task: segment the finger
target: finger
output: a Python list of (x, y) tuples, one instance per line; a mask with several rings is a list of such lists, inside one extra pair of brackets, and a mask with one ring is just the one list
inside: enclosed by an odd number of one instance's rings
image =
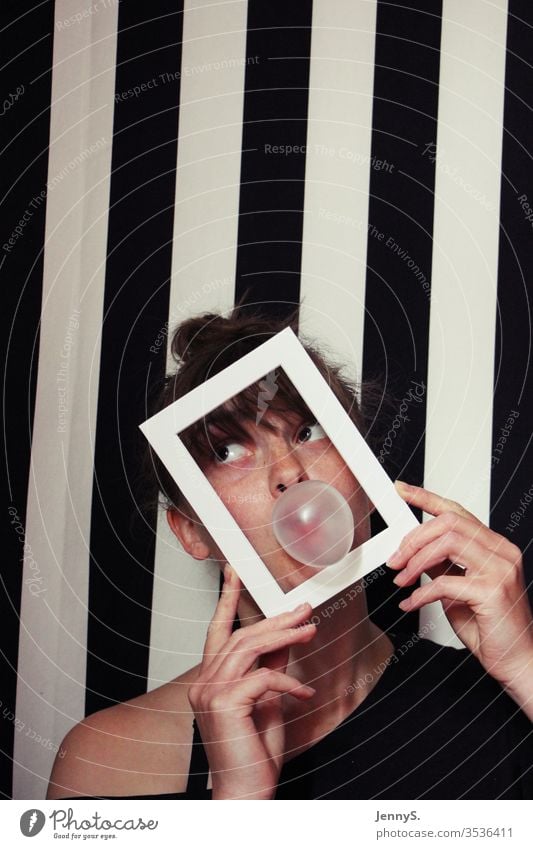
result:
[(500, 584), (492, 585), (476, 576), (471, 578), (444, 575), (417, 588), (409, 597), (398, 604), (404, 610), (414, 611), (427, 604), (440, 600), (446, 606), (463, 603), (469, 606), (474, 614), (484, 613), (492, 616), (497, 624), (505, 623), (506, 618), (513, 615), (514, 610), (522, 611), (524, 594), (517, 596), (513, 602), (508, 591)]
[[(272, 616), (267, 619), (261, 619), (252, 625), (247, 625), (234, 632), (229, 631), (228, 640), (230, 636), (235, 644), (246, 636), (253, 634), (261, 634), (271, 631), (278, 631), (283, 628), (292, 628), (298, 625), (309, 617), (312, 609), (310, 604), (304, 603), (286, 613), (280, 613), (276, 616)], [(232, 649), (233, 645), (227, 648)], [(216, 653), (220, 650), (219, 646)]]
[(303, 700), (311, 697), (316, 692), (313, 688), (301, 683), (298, 679), (285, 673), (267, 668), (262, 668), (252, 672), (234, 684), (216, 688), (212, 693), (207, 692), (202, 700), (202, 704), (196, 708), (196, 712), (200, 714), (216, 713), (223, 716), (225, 714), (232, 719), (236, 716), (236, 712), (244, 706), (251, 708), (270, 691), (276, 694), (289, 694)]
[(504, 557), (512, 557), (516, 547), (504, 537), (477, 521), (474, 522), (456, 513), (448, 512), (426, 522), (411, 531), (403, 538), (399, 548), (387, 561), (389, 568), (400, 569), (421, 549), (429, 543), (448, 532), (456, 532), (477, 542)]
[(425, 605), (437, 601), (461, 602), (472, 607), (477, 607), (487, 600), (486, 586), (478, 580), (444, 575), (416, 589), (408, 598), (401, 601), (399, 606), (402, 610), (411, 612), (419, 609)]
[(256, 633), (261, 634), (269, 631), (273, 631), (296, 626), (308, 619), (312, 609), (310, 603), (302, 603), (292, 610), (270, 617), (262, 619), (239, 630), (235, 635), (236, 639)]
[(316, 635), (316, 625), (310, 624), (305, 626), (275, 631), (270, 631), (260, 634), (251, 634), (244, 637), (237, 643), (230, 643), (213, 662), (209, 669), (209, 677), (211, 681), (234, 681), (244, 677), (263, 655), (270, 655), (290, 646), (310, 641)]
[[(466, 573), (466, 568), (447, 559), (440, 561), (435, 565), (424, 568), (422, 574), (426, 575), (433, 580), (442, 575), (464, 576)], [(404, 572), (400, 572), (401, 577), (392, 581), (396, 586), (403, 587), (410, 586), (416, 582), (417, 578), (410, 578), (408, 574), (404, 576)]]
[(449, 499), (445, 498), (422, 487), (419, 487), (397, 480), (395, 484), (396, 489), (405, 501), (413, 506), (417, 507), (432, 515), (436, 516), (446, 512), (454, 512), (479, 524), (482, 524), (478, 518), (468, 511), (458, 503)]
[[(251, 635), (268, 633), (270, 631), (274, 632), (284, 628), (296, 627), (308, 618), (312, 609), (310, 603), (303, 603), (291, 611), (282, 613), (272, 617), (267, 618), (263, 618), (259, 621), (241, 628), (234, 632), (230, 629), (222, 646), (218, 641), (215, 645), (215, 650), (211, 652), (211, 659), (219, 653), (224, 646), (224, 652), (234, 650), (236, 646), (241, 640), (246, 638)], [(227, 645), (231, 638), (231, 644)]]
[(240, 596), (241, 582), (237, 575), (230, 565), (226, 564), (224, 571), (224, 581), (221, 594), (212, 619), (208, 628), (203, 656), (204, 662), (209, 662), (212, 656), (217, 654), (231, 636)]
[(425, 546), (406, 562), (405, 568), (394, 579), (394, 583), (398, 586), (409, 586), (417, 580), (422, 573), (430, 571), (434, 567), (444, 567), (440, 571), (447, 571), (447, 560), (454, 561), (462, 566), (465, 570), (476, 572), (498, 569), (503, 577), (510, 568), (509, 562), (476, 541), (455, 531), (449, 531), (431, 542)]
[(249, 677), (257, 680), (263, 689), (260, 696), (264, 699), (265, 695), (271, 692), (278, 693), (286, 693), (300, 699), (307, 699), (313, 696), (316, 692), (315, 688), (301, 682), (295, 677), (284, 672), (264, 667), (252, 672)]

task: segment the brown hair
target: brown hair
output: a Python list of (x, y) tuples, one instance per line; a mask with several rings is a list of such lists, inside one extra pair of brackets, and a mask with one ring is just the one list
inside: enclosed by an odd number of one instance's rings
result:
[[(171, 353), (178, 366), (177, 371), (167, 377), (152, 414), (164, 408), (231, 364), (288, 326), (296, 329), (296, 317), (294, 313), (285, 320), (274, 319), (252, 313), (249, 308), (238, 306), (227, 316), (211, 313), (202, 314), (186, 320), (175, 329), (171, 344)], [(180, 433), (180, 437), (198, 463), (217, 450), (213, 445), (211, 431), (214, 426), (222, 436), (238, 439), (246, 438), (247, 432), (242, 423), (258, 420), (258, 396), (269, 384), (266, 376)], [(365, 418), (359, 406), (355, 387), (340, 374), (340, 367), (329, 363), (316, 348), (305, 342), (301, 343), (354, 423), (365, 437)], [(315, 418), (283, 370), (275, 371), (275, 392), (268, 395), (268, 410), (297, 414), (304, 420), (311, 421)], [(163, 495), (163, 506), (179, 508), (184, 505), (184, 498), (178, 486), (154, 452), (149, 451), (149, 460)], [(261, 418), (261, 425), (269, 428), (268, 420)]]

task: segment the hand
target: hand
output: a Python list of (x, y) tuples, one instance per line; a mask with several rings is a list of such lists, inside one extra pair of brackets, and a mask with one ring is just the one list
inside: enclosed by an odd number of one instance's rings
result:
[(232, 798), (272, 798), (275, 794), (283, 759), (285, 738), (284, 719), (281, 705), (282, 695), (287, 693), (301, 700), (311, 698), (315, 691), (286, 673), (290, 645), (311, 641), (316, 632), (316, 625), (302, 625), (311, 612), (311, 605), (306, 604), (292, 612), (279, 615), (242, 628), (232, 634), (232, 626), (236, 614), (241, 584), (232, 568), (226, 565), (224, 587), (209, 629), (198, 679), (189, 689), (189, 699), (199, 727), (211, 769), (213, 786), (213, 799)]
[(523, 678), (533, 681), (533, 637), (532, 618), (525, 587), (520, 550), (506, 538), (491, 530), (460, 505), (427, 490), (396, 481), (397, 489), (406, 502), (436, 516), (407, 534), (387, 565), (399, 572), (394, 581), (398, 586), (407, 587), (415, 583), (424, 571), (434, 580), (416, 589), (400, 606), (403, 610), (414, 611), (431, 602), (441, 601), (451, 626), (462, 641), (482, 663), (487, 672), (497, 679), (529, 714), (533, 709), (533, 684), (526, 685)]

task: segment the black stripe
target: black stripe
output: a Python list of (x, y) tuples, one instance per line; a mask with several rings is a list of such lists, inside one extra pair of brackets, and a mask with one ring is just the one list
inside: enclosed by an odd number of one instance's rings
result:
[(305, 167), (305, 153), (312, 13), (312, 0), (290, 3), (279, 0), (249, 0), (244, 108), (237, 264), (236, 298), (263, 303), (265, 312), (282, 317), (299, 303)]
[(511, 0), (509, 7), (506, 62), (501, 197), (501, 223), (499, 252), (493, 419), (491, 495), (491, 526), (523, 549), (527, 579), (533, 581), (533, 553), (531, 549), (533, 522), (533, 453), (532, 436), (533, 406), (532, 334), (533, 318), (533, 256), (531, 248), (533, 240), (533, 166), (531, 158), (531, 140), (533, 136), (533, 71), (531, 67), (533, 44), (533, 9), (527, 0)]
[(2, 117), (2, 198), (2, 249), (0, 253), (3, 307), (9, 322), (1, 361), (5, 364), (3, 391), (4, 404), (3, 415), (6, 441), (4, 458), (8, 457), (5, 504), (10, 526), (5, 541), (2, 560), (1, 617), (3, 634), (1, 656), (2, 704), (3, 720), (0, 724), (0, 796), (11, 797), (14, 727), (12, 718), (15, 709), (23, 549), (25, 535), (26, 505), (34, 410), (39, 342), (39, 324), (42, 294), (43, 256), (50, 121), (51, 73), (53, 47), (54, 3), (42, 3), (22, 17), (19, 4), (2, 4), (2, 54), (4, 66)]
[(169, 303), (182, 29), (182, 5), (171, 0), (161, 0), (156, 7), (130, 3), (120, 4), (109, 226), (92, 513), (86, 710), (90, 713), (114, 701), (121, 701), (146, 690), (155, 538), (153, 526), (141, 520), (136, 500), (142, 444), (137, 425), (147, 417), (144, 397), (163, 376), (165, 367), (165, 345), (161, 345), (161, 333), (165, 334)]
[(193, 736), (188, 780), (186, 791), (190, 798), (195, 798), (197, 795), (201, 797), (207, 789), (209, 774), (209, 764), (207, 756), (196, 721), (195, 719), (193, 722)]
[[(429, 318), (429, 307), (435, 175), (434, 148), (426, 145), (436, 142), (442, 2), (438, 0), (416, 0), (407, 6), (378, 1), (377, 20), (369, 213), (368, 264), (366, 284), (363, 379), (382, 378), (387, 393), (397, 399), (388, 412), (382, 410), (379, 417), (383, 425), (375, 438), (385, 466), (392, 475), (414, 483), (423, 482)], [(394, 592), (394, 599), (374, 615), (383, 627), (397, 627), (399, 594)], [(389, 429), (398, 413), (403, 399), (409, 410), (402, 413), (409, 418), (389, 436)], [(371, 594), (373, 604), (378, 604), (387, 590), (380, 584)], [(416, 616), (401, 627), (416, 626)]]

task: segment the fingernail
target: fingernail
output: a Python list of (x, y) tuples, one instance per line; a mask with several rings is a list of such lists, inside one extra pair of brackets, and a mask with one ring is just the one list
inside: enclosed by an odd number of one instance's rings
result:
[(404, 599), (399, 603), (398, 607), (404, 611), (408, 611), (411, 605), (410, 600), (411, 599)]
[(310, 686), (306, 685), (303, 686), (305, 686), (305, 690), (309, 693), (310, 696), (312, 696), (316, 693), (316, 689)]
[(296, 607), (293, 612), (300, 612), (304, 610), (308, 607), (308, 603), (302, 603)]
[(397, 479), (394, 483), (396, 487), (402, 488), (406, 490), (410, 490), (412, 488), (411, 485), (401, 480)]
[(397, 565), (401, 562), (401, 552), (398, 548), (387, 560), (387, 565), (393, 567)]
[(231, 579), (232, 574), (232, 570), (229, 564), (226, 564), (224, 568), (224, 580), (228, 583)]
[(404, 573), (399, 573), (401, 574), (397, 574), (393, 580), (393, 583), (398, 586), (400, 586), (404, 581)]

